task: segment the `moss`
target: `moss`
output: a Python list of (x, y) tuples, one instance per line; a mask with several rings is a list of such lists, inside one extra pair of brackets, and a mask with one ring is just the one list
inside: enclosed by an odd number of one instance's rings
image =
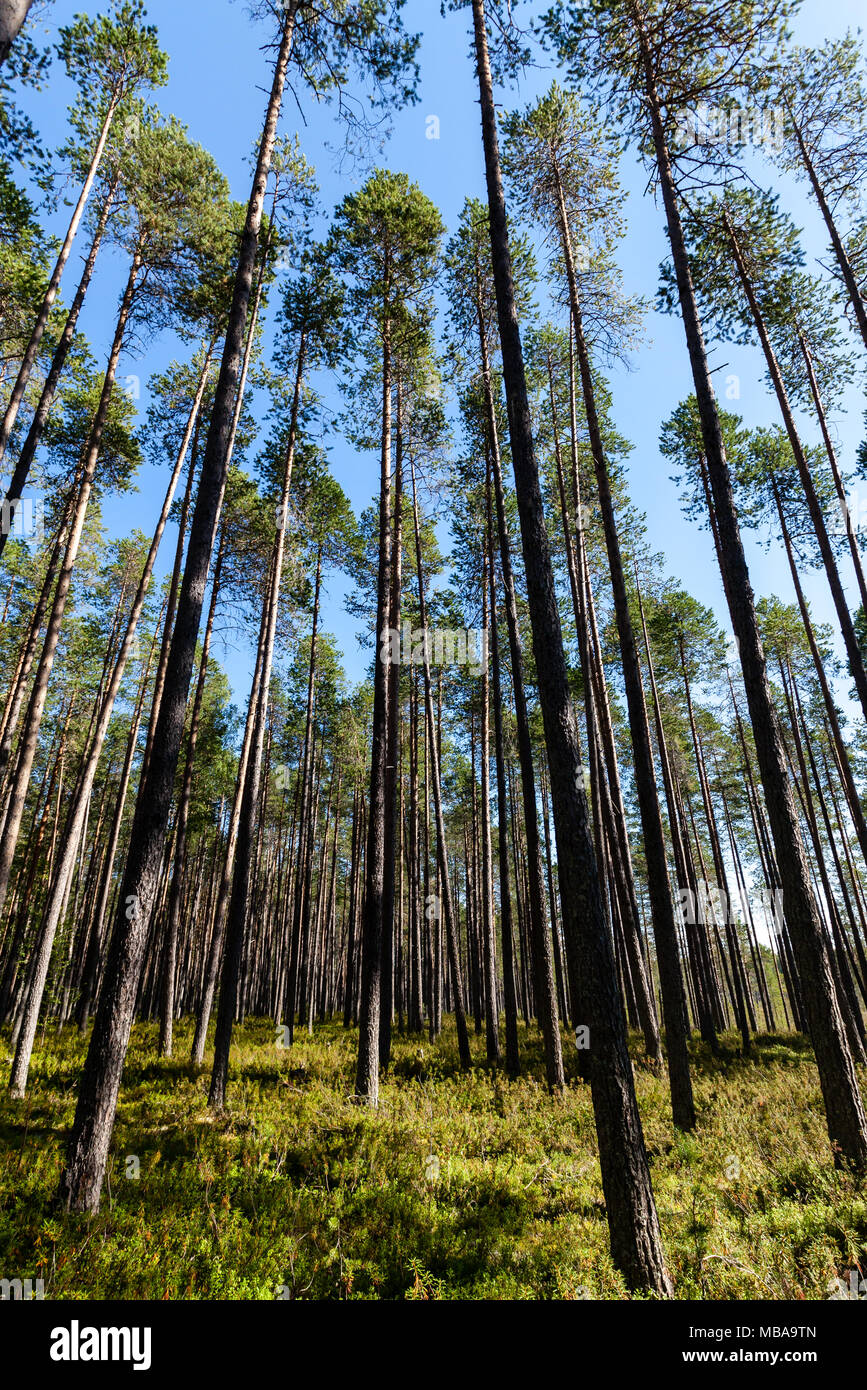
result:
[[(207, 1108), (208, 1070), (196, 1074), (186, 1061), (157, 1060), (155, 1027), (138, 1024), (130, 1045), (102, 1210), (96, 1218), (64, 1218), (53, 1205), (85, 1047), (74, 1029), (52, 1037), (34, 1059), (27, 1100), (0, 1099), (0, 1269), (43, 1278), (48, 1298), (367, 1299), (525, 1299), (622, 1298), (628, 1295), (608, 1253), (607, 1228), (588, 1088), (577, 1079), (567, 1038), (570, 1083), (562, 1098), (548, 1095), (539, 1039), (521, 1029), (524, 1074), (515, 1081), (483, 1066), (461, 1073), (453, 1029), (436, 1046), (395, 1035), (393, 1065), (382, 1083), (380, 1108), (374, 1114), (352, 1103), (356, 1037), (337, 1024), (322, 1026), (287, 1050), (274, 1047), (270, 1020), (252, 1020), (236, 1033), (228, 1112), (214, 1117)], [(663, 1236), (679, 1298), (825, 1298), (831, 1281), (846, 1268), (867, 1268), (867, 1190), (832, 1165), (816, 1072), (802, 1039), (758, 1038), (753, 1059), (740, 1059), (732, 1037), (721, 1061), (694, 1044), (694, 1079), (700, 1122), (690, 1136), (672, 1131), (665, 1078), (639, 1065), (635, 1074)], [(176, 1029), (177, 1058), (187, 1057), (193, 1026), (188, 1019)]]

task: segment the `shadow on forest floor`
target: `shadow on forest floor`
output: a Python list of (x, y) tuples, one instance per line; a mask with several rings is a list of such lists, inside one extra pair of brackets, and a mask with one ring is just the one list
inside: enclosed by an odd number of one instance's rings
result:
[[(353, 1102), (357, 1033), (336, 1022), (297, 1036), (290, 1052), (274, 1045), (271, 1020), (249, 1020), (236, 1032), (227, 1110), (215, 1115), (207, 1107), (211, 1054), (201, 1069), (188, 1062), (193, 1023), (183, 1019), (176, 1029), (176, 1059), (157, 1059), (155, 1025), (136, 1026), (125, 1071), (102, 1210), (93, 1218), (60, 1216), (54, 1202), (87, 1041), (70, 1029), (35, 1054), (28, 1100), (0, 1099), (0, 1270), (45, 1279), (48, 1297), (179, 1298), (310, 1298), (620, 1298), (628, 1295), (611, 1263), (589, 1087), (577, 1079), (578, 1050), (564, 1032), (567, 1089), (559, 1098), (547, 1092), (541, 1040), (521, 1025), (522, 1074), (515, 1079), (484, 1061), (484, 1039), (472, 1035), (474, 1068), (461, 1070), (453, 1024), (438, 1043), (395, 1031), (392, 1065), (382, 1079), (378, 1111)], [(689, 1298), (824, 1297), (829, 1279), (846, 1266), (867, 1265), (867, 1195), (851, 1178), (833, 1169), (815, 1067), (807, 1041), (789, 1034), (758, 1035), (749, 1057), (740, 1056), (738, 1035), (728, 1033), (718, 1059), (697, 1039), (690, 1044), (699, 1123), (690, 1135), (672, 1130), (666, 1074), (643, 1063), (640, 1035), (630, 1038), (638, 1096), (664, 1240), (679, 1296)]]

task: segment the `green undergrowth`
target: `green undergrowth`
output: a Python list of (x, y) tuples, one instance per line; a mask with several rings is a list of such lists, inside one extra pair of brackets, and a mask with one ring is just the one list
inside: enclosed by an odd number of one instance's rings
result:
[[(0, 1099), (0, 1277), (43, 1279), (46, 1298), (177, 1299), (619, 1299), (631, 1296), (611, 1262), (589, 1090), (577, 1077), (575, 1045), (564, 1039), (570, 1081), (563, 1097), (548, 1094), (539, 1042), (532, 1032), (520, 1033), (525, 1072), (517, 1080), (482, 1065), (461, 1073), (452, 1028), (436, 1043), (395, 1035), (392, 1062), (375, 1113), (352, 1101), (356, 1036), (335, 1023), (300, 1033), (291, 1050), (275, 1046), (272, 1022), (252, 1019), (236, 1032), (228, 1109), (217, 1117), (207, 1109), (208, 1069), (196, 1073), (187, 1062), (193, 1026), (188, 1019), (175, 1027), (175, 1061), (157, 1059), (155, 1025), (137, 1025), (129, 1050), (103, 1203), (98, 1217), (63, 1216), (54, 1202), (86, 1044), (73, 1029), (48, 1035), (34, 1058), (27, 1100)], [(751, 1059), (743, 1059), (732, 1035), (716, 1060), (697, 1042), (692, 1053), (699, 1122), (691, 1135), (672, 1131), (666, 1081), (641, 1062), (640, 1039), (632, 1040), (639, 1100), (665, 1247), (678, 1298), (691, 1299), (821, 1299), (852, 1268), (867, 1274), (867, 1188), (833, 1167), (814, 1062), (802, 1038), (759, 1037)], [(474, 1055), (484, 1057), (484, 1038), (473, 1038)]]

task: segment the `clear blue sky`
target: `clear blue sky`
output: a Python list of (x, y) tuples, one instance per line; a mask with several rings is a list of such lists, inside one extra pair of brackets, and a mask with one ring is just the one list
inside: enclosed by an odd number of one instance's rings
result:
[[(229, 179), (234, 198), (246, 201), (250, 178), (248, 156), (259, 134), (270, 75), (259, 47), (265, 32), (236, 0), (149, 0), (148, 13), (170, 58), (170, 84), (156, 94), (159, 106), (186, 123), (192, 136), (210, 150)], [(376, 161), (407, 172), (439, 207), (450, 230), (467, 195), (484, 196), (478, 105), (468, 47), (468, 12), (440, 18), (437, 0), (408, 0), (406, 27), (422, 30), (420, 103), (395, 115), (392, 138)], [(676, 489), (656, 448), (661, 423), (692, 389), (680, 320), (650, 314), (647, 343), (634, 355), (632, 371), (613, 374), (615, 420), (635, 447), (628, 472), (633, 503), (646, 514), (650, 544), (665, 553), (670, 571), (700, 600), (712, 606), (729, 629), (709, 533), (696, 530), (681, 514)], [(662, 212), (644, 192), (645, 176), (629, 156), (622, 164), (629, 228), (620, 256), (628, 291), (652, 298), (665, 248)], [(290, 95), (284, 106), (283, 133), (298, 132), (307, 158), (315, 166), (326, 213), (358, 182), (359, 173), (339, 172), (327, 146), (340, 143), (331, 108), (317, 107), (302, 93), (303, 119)], [(741, 412), (749, 423), (776, 423), (776, 407), (768, 393), (757, 350), (726, 346), (716, 359), (741, 378), (741, 400), (726, 405)], [(81, 325), (99, 356), (108, 348), (120, 284), (121, 262), (106, 257), (98, 271)], [(798, 40), (815, 43), (859, 24), (865, 0), (806, 0), (795, 28)], [(114, 533), (151, 528), (159, 507), (166, 475), (144, 469), (138, 494), (107, 504), (104, 517)], [(377, 463), (336, 438), (331, 441), (333, 471), (357, 510), (367, 504), (377, 486)], [(49, 147), (62, 139), (69, 88), (58, 66), (48, 89), (27, 99), (28, 108)], [(360, 678), (369, 658), (357, 645), (354, 624), (342, 611), (341, 585), (332, 578), (325, 622), (342, 646), (350, 676)], [(764, 552), (748, 537), (748, 555), (756, 594), (776, 593), (793, 600), (784, 554)], [(825, 255), (825, 238), (802, 185), (779, 182), (784, 204), (803, 227), (809, 256)], [(833, 422), (845, 465), (850, 466), (863, 431), (863, 393), (859, 385), (847, 394), (848, 411)], [(146, 379), (179, 352), (177, 343), (163, 338), (149, 345), (140, 359), (125, 358), (120, 374), (136, 373), (143, 383), (142, 414), (146, 408)], [(245, 698), (249, 661), (246, 650), (216, 652), (229, 672), (239, 700)], [(100, 11), (108, 6), (56, 0), (43, 25), (52, 32), (79, 10)], [(551, 69), (532, 73), (519, 93), (501, 92), (504, 106), (517, 105), (549, 85)], [(817, 617), (834, 621), (826, 583), (816, 574), (805, 585)], [(164, 574), (173, 554), (174, 536), (167, 532), (159, 572)], [(426, 139), (426, 117), (439, 116), (440, 139)], [(71, 284), (79, 263), (75, 255), (68, 272)], [(805, 435), (812, 440), (817, 432), (805, 425)]]

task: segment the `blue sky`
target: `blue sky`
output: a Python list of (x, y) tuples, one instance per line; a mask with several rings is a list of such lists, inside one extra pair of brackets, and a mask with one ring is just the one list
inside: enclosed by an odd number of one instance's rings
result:
[[(260, 131), (270, 73), (259, 46), (267, 35), (238, 0), (149, 0), (148, 14), (169, 57), (169, 84), (155, 96), (162, 110), (179, 118), (216, 159), (229, 180), (234, 198), (246, 201), (250, 183), (249, 155)], [(440, 18), (438, 0), (407, 0), (406, 27), (422, 31), (420, 102), (394, 114), (392, 138), (374, 161), (408, 173), (439, 207), (450, 231), (466, 196), (485, 196), (476, 87), (468, 50), (468, 12)], [(645, 344), (633, 355), (632, 370), (612, 373), (615, 421), (635, 446), (628, 469), (632, 502), (645, 514), (650, 545), (665, 553), (668, 567), (699, 600), (713, 607), (728, 630), (723, 595), (708, 533), (698, 530), (682, 516), (676, 489), (656, 448), (661, 423), (692, 389), (680, 320), (650, 313)], [(645, 190), (646, 176), (630, 155), (622, 161), (628, 231), (619, 253), (627, 291), (653, 298), (664, 248), (664, 218)], [(300, 94), (303, 119), (290, 94), (284, 104), (283, 134), (298, 133), (306, 156), (315, 167), (326, 214), (364, 173), (338, 170), (330, 146), (340, 145), (332, 110)], [(757, 350), (726, 346), (714, 359), (740, 378), (740, 400), (722, 403), (742, 413), (749, 424), (778, 422)], [(107, 253), (99, 267), (81, 323), (100, 359), (108, 348), (123, 268), (120, 260)], [(149, 531), (158, 514), (166, 473), (144, 468), (137, 494), (105, 504), (104, 518), (114, 534), (137, 527)], [(805, 0), (794, 31), (801, 42), (817, 42), (858, 26), (864, 0)], [(368, 503), (377, 485), (377, 459), (359, 455), (337, 436), (330, 441), (333, 472), (358, 511)], [(49, 147), (62, 140), (71, 90), (57, 65), (48, 88), (28, 98), (27, 106)], [(342, 610), (342, 584), (331, 578), (325, 620), (343, 650), (350, 676), (361, 678), (370, 656), (357, 645), (355, 625)], [(746, 539), (754, 590), (794, 599), (783, 551), (766, 552), (748, 535)], [(802, 185), (776, 179), (783, 203), (803, 228), (808, 256), (827, 256), (822, 227)], [(863, 391), (860, 381), (846, 393), (847, 411), (833, 421), (844, 466), (851, 466), (863, 426)], [(136, 374), (142, 381), (141, 412), (147, 408), (146, 381), (180, 351), (177, 342), (165, 337), (148, 345), (140, 358), (125, 357), (120, 375)], [(243, 647), (217, 649), (216, 654), (228, 671), (239, 701), (249, 680), (249, 655)], [(521, 104), (548, 86), (554, 73), (549, 69), (532, 72), (519, 91), (499, 93), (505, 107)], [(52, 33), (78, 10), (102, 11), (106, 5), (56, 0), (41, 26)], [(816, 616), (833, 622), (833, 610), (825, 581), (815, 572), (804, 585)], [(169, 530), (164, 541), (159, 574), (170, 566), (175, 538)], [(439, 117), (439, 139), (427, 138), (430, 116)], [(72, 285), (79, 266), (77, 248), (67, 273)], [(805, 438), (818, 439), (818, 432), (805, 421)], [(50, 221), (60, 231), (64, 213)]]

